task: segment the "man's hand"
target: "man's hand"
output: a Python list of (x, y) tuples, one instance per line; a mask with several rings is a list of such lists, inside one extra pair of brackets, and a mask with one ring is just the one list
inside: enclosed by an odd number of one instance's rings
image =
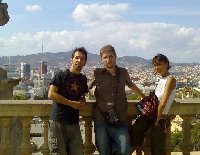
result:
[(85, 108), (86, 107), (86, 103), (84, 102), (82, 102), (82, 107), (79, 109), (81, 110)]
[(70, 106), (75, 109), (82, 109), (84, 107), (84, 103), (80, 101), (71, 101), (67, 104)]

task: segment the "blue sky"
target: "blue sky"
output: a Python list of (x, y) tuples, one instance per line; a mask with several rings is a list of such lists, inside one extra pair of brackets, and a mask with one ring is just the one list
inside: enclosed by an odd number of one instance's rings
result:
[(196, 62), (200, 63), (200, 0), (81, 0), (61, 0), (57, 1), (41, 0), (3, 0), (8, 6), (8, 11), (10, 16), (10, 20), (7, 25), (0, 27), (0, 56), (26, 55), (41, 52), (42, 41), (44, 46), (44, 52), (57, 52), (68, 51), (76, 47), (83, 46), (91, 53), (95, 53), (99, 54), (99, 49), (106, 44), (112, 44), (116, 49), (118, 56), (132, 55), (150, 59), (157, 53), (162, 53), (167, 55), (172, 62)]

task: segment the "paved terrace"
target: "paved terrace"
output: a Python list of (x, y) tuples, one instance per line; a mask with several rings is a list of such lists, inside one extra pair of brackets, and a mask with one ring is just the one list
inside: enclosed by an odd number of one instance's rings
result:
[[(52, 101), (48, 100), (0, 100), (0, 123), (2, 127), (0, 131), (0, 136), (1, 140), (0, 145), (0, 155), (30, 155), (34, 152), (33, 147), (30, 141), (31, 122), (34, 116), (38, 116), (42, 119), (43, 123), (43, 132), (42, 136), (44, 141), (40, 149), (40, 154), (49, 155), (48, 144), (48, 124), (49, 114), (51, 109)], [(191, 122), (197, 114), (200, 114), (200, 100), (175, 100), (170, 112), (171, 119), (175, 118), (176, 115), (180, 115), (183, 120), (182, 125), (183, 134), (183, 138), (180, 146), (182, 153), (173, 153), (174, 147), (171, 142), (171, 132), (169, 132), (167, 136), (166, 145), (167, 155), (172, 154), (172, 155), (179, 154), (187, 155), (200, 154), (199, 152), (192, 152), (193, 148), (192, 144), (190, 140), (191, 134)], [(88, 101), (87, 104), (86, 109), (79, 114), (82, 116), (82, 122), (81, 122), (84, 126), (84, 141), (85, 155), (92, 155), (96, 150), (94, 143), (93, 137), (94, 137), (92, 121), (91, 114), (92, 105), (93, 101)], [(127, 123), (131, 124), (133, 116), (138, 113), (134, 107), (136, 101), (130, 101), (128, 106), (129, 122)], [(149, 140), (148, 135), (142, 148), (143, 154), (148, 155), (150, 154)], [(142, 153), (139, 150), (138, 153), (133, 153), (138, 155)], [(20, 121), (22, 122), (21, 127), (19, 127)]]

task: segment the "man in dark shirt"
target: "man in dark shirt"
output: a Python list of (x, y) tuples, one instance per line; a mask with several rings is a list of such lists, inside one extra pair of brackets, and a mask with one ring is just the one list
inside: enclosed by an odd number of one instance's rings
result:
[(127, 115), (127, 106), (128, 108), (125, 90), (125, 85), (128, 85), (132, 92), (136, 93), (143, 97), (145, 96), (131, 80), (126, 69), (116, 66), (116, 53), (114, 48), (110, 45), (105, 45), (107, 46), (102, 47), (100, 51), (100, 55), (104, 66), (104, 68), (98, 68), (94, 70), (94, 79), (91, 83), (89, 87), (91, 90), (95, 85), (95, 92), (96, 102), (93, 109), (94, 126), (96, 145), (100, 155), (130, 155), (130, 141), (127, 124), (126, 125)]
[(53, 103), (52, 110), (50, 115), (49, 128), (49, 146), (51, 155), (83, 155), (83, 141), (81, 135), (79, 123), (79, 110), (84, 107), (85, 103), (85, 95), (88, 91), (87, 80), (86, 76), (80, 73), (87, 60), (87, 52), (82, 46), (81, 48), (77, 48), (73, 50), (71, 58), (71, 67), (64, 71), (59, 71), (52, 80), (48, 94), (48, 97), (54, 101)]

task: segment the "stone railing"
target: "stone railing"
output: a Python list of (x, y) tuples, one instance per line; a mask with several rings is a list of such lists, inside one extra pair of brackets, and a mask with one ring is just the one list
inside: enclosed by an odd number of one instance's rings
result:
[[(31, 121), (34, 116), (39, 116), (43, 120), (43, 124), (44, 128), (42, 136), (44, 137), (44, 142), (40, 149), (43, 155), (49, 155), (48, 144), (48, 123), (49, 115), (51, 108), (52, 102), (48, 100), (0, 100), (0, 127), (1, 125), (0, 136), (1, 139), (0, 144), (0, 155), (31, 155), (33, 151), (33, 146), (30, 141), (30, 135)], [(176, 115), (179, 115), (183, 120), (182, 124), (183, 134), (183, 138), (180, 147), (183, 155), (189, 155), (193, 148), (192, 144), (190, 140), (191, 132), (191, 120), (198, 114), (200, 114), (200, 100), (176, 100), (171, 108), (170, 115), (171, 119), (175, 118)], [(92, 131), (93, 125), (91, 116), (92, 104), (93, 102), (88, 101), (85, 109), (80, 113), (84, 126), (84, 133), (85, 137), (84, 141), (85, 155), (91, 155), (95, 152), (96, 148), (93, 142), (92, 138), (94, 133)], [(130, 125), (133, 117), (137, 112), (134, 106), (136, 101), (130, 101), (128, 110), (129, 118), (129, 123)], [(174, 147), (171, 142), (171, 132), (169, 132), (167, 136), (166, 145), (167, 154), (171, 154), (172, 151), (173, 153)], [(145, 143), (142, 148), (141, 148), (145, 155), (150, 154), (150, 148), (148, 136), (146, 137)], [(137, 155), (142, 154), (138, 150)]]

